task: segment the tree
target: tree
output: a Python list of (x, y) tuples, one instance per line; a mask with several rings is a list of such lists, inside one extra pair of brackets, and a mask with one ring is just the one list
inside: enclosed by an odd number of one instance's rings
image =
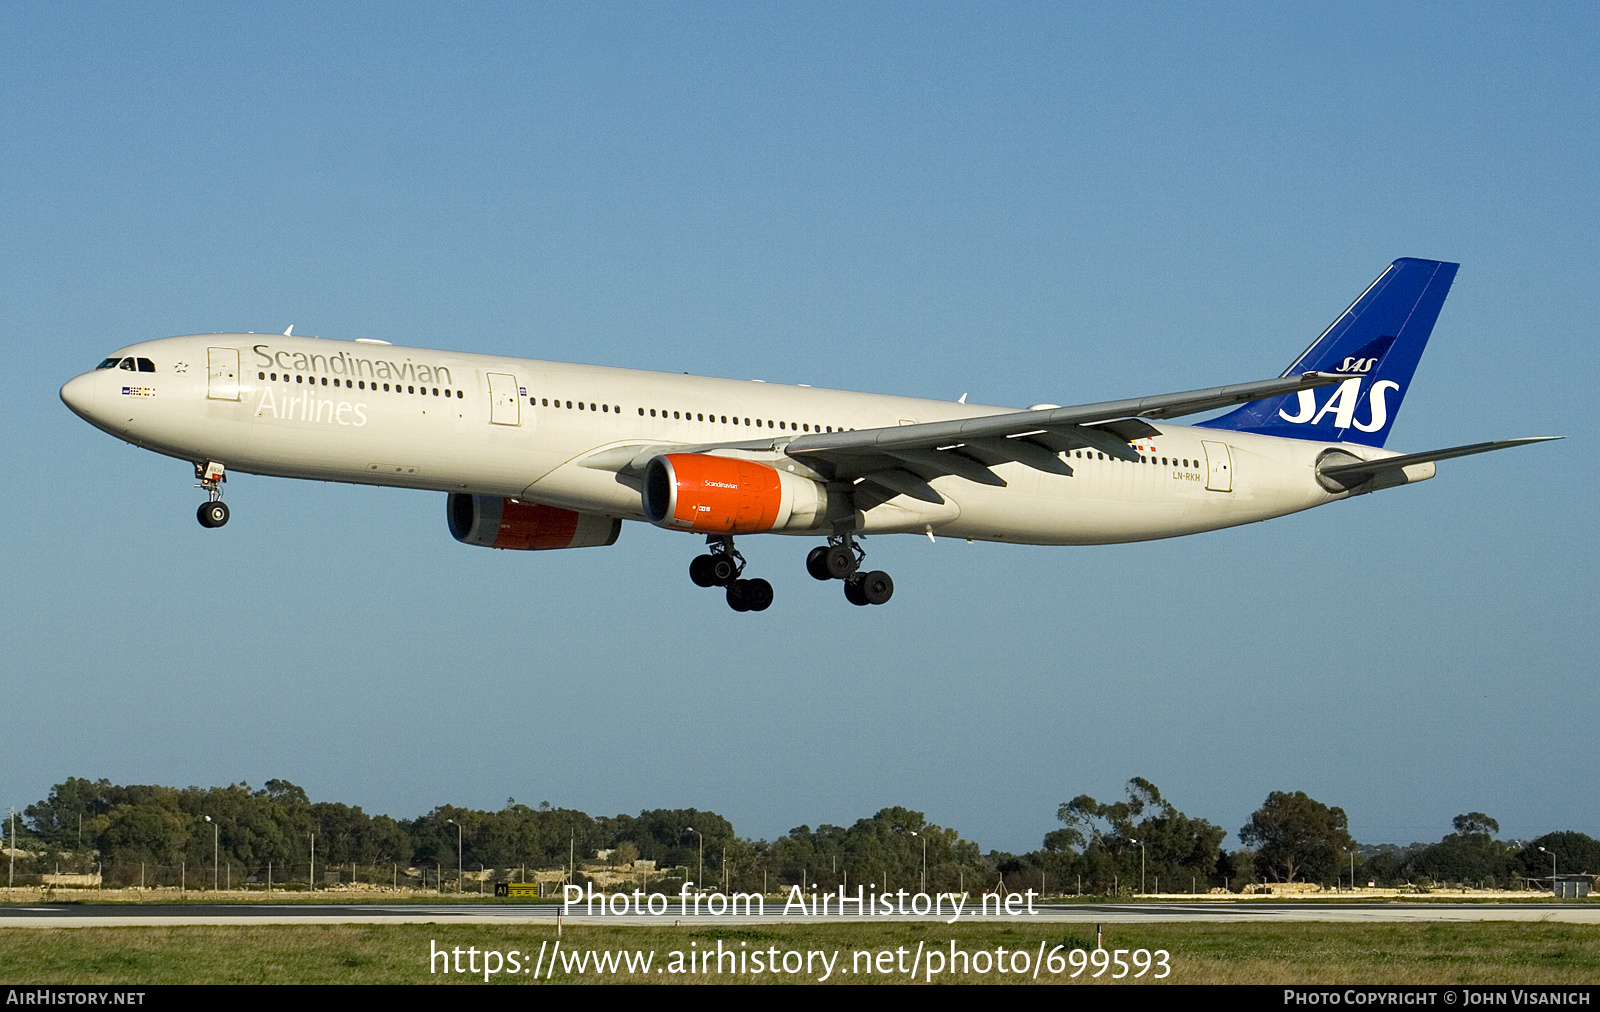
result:
[(1323, 805), (1302, 792), (1272, 792), (1239, 833), (1240, 840), (1257, 851), (1255, 865), (1257, 874), (1289, 882), (1332, 877), (1337, 874), (1341, 859), (1353, 849), (1355, 843), (1348, 832), (1346, 813), (1340, 808)]
[(1064, 850), (1088, 838), (1081, 865), (1092, 881), (1105, 887), (1112, 876), (1135, 885), (1142, 870), (1150, 885), (1165, 879), (1169, 885), (1186, 888), (1191, 879), (1208, 880), (1214, 872), (1225, 831), (1205, 820), (1189, 818), (1164, 798), (1158, 788), (1148, 780), (1137, 776), (1127, 781), (1127, 801), (1103, 804), (1084, 794), (1060, 806), (1057, 817), (1069, 826), (1046, 837), (1046, 850)]
[(1488, 881), (1504, 881), (1512, 876), (1514, 858), (1509, 847), (1493, 839), (1492, 834), (1499, 831), (1497, 821), (1483, 813), (1474, 812), (1456, 816), (1453, 822), (1455, 832), (1444, 837), (1440, 842), (1421, 849), (1404, 864), (1403, 871), (1408, 879), (1413, 876), (1436, 882), (1474, 883)]
[(1552, 854), (1556, 860), (1555, 870), (1558, 875), (1600, 872), (1600, 842), (1580, 832), (1570, 831), (1559, 831), (1544, 835), (1528, 842), (1516, 860), (1521, 865), (1521, 874), (1528, 878), (1549, 878), (1552, 868)]
[(1481, 812), (1473, 812), (1456, 816), (1453, 821), (1453, 826), (1457, 834), (1466, 835), (1493, 835), (1499, 833), (1499, 825), (1496, 820)]

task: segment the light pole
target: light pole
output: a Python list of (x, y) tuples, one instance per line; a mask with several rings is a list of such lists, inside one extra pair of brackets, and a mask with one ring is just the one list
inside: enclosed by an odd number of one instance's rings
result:
[(1140, 893), (1142, 896), (1145, 892), (1146, 851), (1145, 844), (1139, 840), (1131, 838), (1129, 842), (1139, 845), (1141, 849), (1141, 886)]
[(214, 876), (213, 891), (217, 891), (219, 882), (218, 863), (219, 865), (219, 825), (208, 815), (203, 819), (214, 826)]
[(922, 843), (921, 893), (926, 894), (927, 838), (912, 830), (909, 834), (914, 837), (918, 837)]
[(456, 825), (458, 832), (458, 894), (462, 893), (463, 878), (462, 859), (462, 829), (461, 824), (452, 819), (446, 819), (447, 823)]
[(703, 834), (691, 827), (686, 827), (687, 831), (696, 834), (699, 842), (699, 868), (697, 872), (697, 885), (703, 887)]
[(1537, 847), (1542, 852), (1549, 854), (1552, 860), (1552, 888), (1554, 891), (1556, 872), (1556, 855), (1542, 846)]

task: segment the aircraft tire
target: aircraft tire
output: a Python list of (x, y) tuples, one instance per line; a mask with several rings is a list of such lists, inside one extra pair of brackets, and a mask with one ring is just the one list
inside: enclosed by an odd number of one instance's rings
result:
[(692, 582), (699, 587), (708, 588), (718, 585), (714, 572), (715, 558), (708, 554), (695, 557), (690, 563), (689, 572)]
[(712, 577), (712, 585), (730, 587), (736, 582), (738, 574), (738, 566), (734, 558), (726, 554), (706, 556), (712, 560), (708, 570)]
[(814, 548), (806, 556), (806, 568), (810, 576), (819, 581), (826, 581), (834, 578), (828, 567), (828, 546), (819, 546)]
[(748, 581), (736, 580), (729, 585), (726, 594), (726, 599), (729, 606), (734, 612), (748, 612), (751, 608), (747, 587)]
[(197, 511), (197, 518), (202, 526), (208, 528), (216, 528), (224, 526), (229, 521), (229, 510), (225, 503), (220, 500), (201, 504)]
[(859, 582), (861, 594), (869, 604), (880, 605), (889, 601), (893, 594), (894, 588), (893, 581), (887, 573), (882, 571), (871, 571), (863, 576)]
[(844, 583), (844, 595), (851, 604), (859, 606), (866, 606), (869, 602), (865, 595), (860, 581), (847, 579)]
[(831, 578), (838, 579), (847, 579), (856, 573), (859, 565), (853, 550), (845, 545), (837, 545), (826, 549), (826, 568)]
[(770, 583), (764, 579), (757, 578), (747, 581), (743, 581), (746, 585), (745, 597), (751, 611), (759, 612), (767, 609), (773, 603), (774, 595), (773, 589)]

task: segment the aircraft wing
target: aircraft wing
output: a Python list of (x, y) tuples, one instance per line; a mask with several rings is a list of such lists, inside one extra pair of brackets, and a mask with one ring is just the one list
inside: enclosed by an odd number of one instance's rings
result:
[(1409, 466), (1563, 438), (1558, 436), (1548, 437), (1530, 437), (1493, 441), (1365, 461), (1353, 461), (1318, 465), (1318, 475), (1346, 489), (1355, 487), (1383, 474), (1402, 470)]
[(1030, 410), (910, 425), (798, 436), (782, 447), (788, 455), (835, 481), (865, 479), (894, 493), (936, 503), (944, 500), (927, 482), (947, 474), (998, 487), (1007, 483), (990, 469), (999, 463), (1016, 462), (1050, 473), (1072, 475), (1072, 468), (1058, 456), (1059, 452), (1088, 447), (1125, 460), (1139, 459), (1129, 442), (1157, 434), (1145, 420), (1175, 417), (1336, 383), (1347, 377), (1329, 373), (1307, 373), (1295, 376), (1193, 391), (1065, 407)]

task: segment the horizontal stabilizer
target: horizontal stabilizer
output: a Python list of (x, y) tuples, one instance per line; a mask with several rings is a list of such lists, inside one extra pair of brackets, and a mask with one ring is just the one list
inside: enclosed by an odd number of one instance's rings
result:
[[(1531, 437), (1494, 441), (1364, 461), (1353, 461), (1318, 465), (1318, 476), (1338, 489), (1354, 488), (1386, 472), (1402, 471), (1407, 467), (1513, 447), (1563, 438), (1555, 437)], [(1338, 453), (1336, 459), (1347, 460), (1348, 454)]]

